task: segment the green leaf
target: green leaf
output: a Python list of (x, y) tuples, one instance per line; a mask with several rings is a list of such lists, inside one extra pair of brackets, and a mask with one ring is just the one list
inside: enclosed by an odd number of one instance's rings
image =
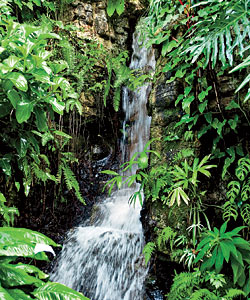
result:
[(32, 298), (28, 295), (24, 293), (21, 289), (6, 289), (13, 299), (29, 300), (30, 300), (34, 299)]
[(73, 290), (61, 284), (53, 282), (49, 282), (38, 288), (32, 293), (37, 299), (42, 300), (52, 300), (56, 299), (75, 300), (89, 300), (88, 298), (84, 296), (80, 293)]
[(22, 99), (21, 101), (17, 103), (16, 114), (16, 118), (18, 123), (20, 124), (26, 121), (30, 118), (31, 114), (31, 113), (33, 110), (34, 103), (27, 100)]
[(0, 227), (0, 245), (10, 244), (10, 245), (16, 242), (17, 241), (30, 243), (34, 243), (34, 245), (37, 243), (45, 244), (55, 246), (59, 246), (58, 244), (53, 241), (53, 240), (38, 232), (30, 230), (31, 229), (18, 228), (4, 227)]
[(65, 103), (63, 102), (58, 102), (56, 98), (51, 98), (50, 100), (49, 98), (49, 103), (50, 103), (52, 107), (55, 112), (61, 115), (63, 115), (63, 112), (65, 107)]
[(227, 244), (222, 241), (220, 244), (220, 245), (222, 252), (223, 255), (227, 263), (229, 261), (230, 253), (230, 249), (227, 248)]
[(222, 250), (220, 246), (218, 248), (217, 255), (215, 263), (215, 269), (218, 274), (221, 270), (223, 265), (224, 258)]
[(0, 296), (1, 300), (15, 300), (18, 298), (13, 298), (7, 291), (7, 290), (0, 286)]
[(227, 226), (227, 222), (224, 222), (220, 229), (220, 234), (221, 236), (224, 232), (225, 233)]
[(11, 163), (11, 158), (9, 156), (5, 155), (4, 157), (0, 159), (0, 167), (1, 167), (3, 172), (4, 172), (6, 176), (11, 176), (11, 166), (10, 161)]
[(35, 277), (29, 275), (23, 270), (19, 268), (18, 269), (18, 265), (13, 265), (9, 264), (1, 263), (0, 274), (0, 280), (2, 284), (6, 287), (13, 287), (21, 285), (31, 285), (33, 284), (38, 285), (43, 284), (41, 280)]
[(144, 152), (142, 152), (139, 157), (138, 160), (138, 165), (140, 169), (144, 169), (148, 167), (148, 157), (146, 153)]
[(112, 16), (114, 14), (115, 10), (116, 10), (119, 15), (124, 11), (124, 0), (108, 0), (107, 7), (107, 12), (109, 16)]
[(15, 109), (17, 108), (17, 104), (21, 101), (20, 96), (16, 90), (8, 90), (7, 95), (12, 105)]
[(26, 156), (27, 151), (29, 146), (27, 139), (21, 137), (17, 142), (16, 145), (17, 150), (18, 154), (21, 158)]
[(111, 175), (116, 175), (114, 176), (119, 175), (117, 172), (110, 170), (106, 170), (99, 172), (104, 174)]
[(21, 59), (15, 56), (12, 55), (10, 56), (6, 59), (3, 62), (3, 64), (7, 65), (9, 69), (10, 72), (20, 60)]
[(4, 117), (9, 114), (10, 114), (12, 107), (12, 105), (8, 102), (1, 102), (0, 100), (0, 118)]
[(28, 88), (28, 84), (26, 79), (23, 74), (16, 72), (10, 72), (12, 73), (8, 74), (6, 78), (12, 81), (12, 82), (18, 89), (22, 91), (27, 92)]
[(36, 118), (36, 125), (39, 131), (44, 132), (48, 130), (46, 114), (44, 110), (43, 109), (36, 106), (34, 109), (34, 111)]

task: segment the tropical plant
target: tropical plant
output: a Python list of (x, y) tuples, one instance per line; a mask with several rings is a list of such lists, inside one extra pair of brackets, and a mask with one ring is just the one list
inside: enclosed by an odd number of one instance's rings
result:
[(160, 251), (164, 248), (165, 248), (167, 242), (169, 242), (171, 251), (173, 248), (174, 239), (177, 233), (174, 231), (173, 230), (171, 227), (168, 226), (157, 232), (157, 235), (156, 242), (148, 242), (145, 246), (143, 250), (143, 252), (145, 260), (146, 265), (147, 265), (152, 256), (153, 252), (157, 251), (155, 250), (160, 250)]
[[(48, 260), (48, 256), (44, 252), (49, 252), (55, 255), (55, 253), (52, 247), (61, 247), (57, 244), (54, 241), (42, 234), (28, 229), (9, 227), (0, 227), (0, 291), (1, 299), (5, 300), (28, 299), (51, 300), (51, 299), (84, 300), (89, 300), (81, 294), (61, 284), (53, 282), (49, 282), (49, 275), (46, 274), (33, 264), (34, 260)], [(2, 224), (13, 225), (14, 221), (14, 214), (18, 214), (18, 210), (14, 207), (9, 207), (5, 206), (6, 199), (2, 193), (0, 193), (0, 216), (3, 216)]]
[[(0, 253), (1, 257), (0, 262), (0, 291), (1, 299), (5, 300), (26, 299), (34, 299), (44, 300), (59, 299), (89, 300), (81, 294), (61, 284), (48, 281), (49, 276), (30, 263), (34, 260), (48, 260), (48, 258), (44, 251), (54, 253), (52, 246), (56, 247), (60, 246), (42, 234), (31, 230), (22, 228), (0, 227)], [(16, 262), (21, 258), (29, 259), (29, 263)]]
[[(62, 150), (64, 145), (69, 141), (71, 137), (59, 130), (56, 130), (56, 118), (63, 115), (65, 109), (67, 110), (72, 109), (76, 106), (81, 113), (81, 105), (77, 98), (76, 94), (66, 79), (58, 74), (68, 66), (65, 62), (48, 62), (52, 52), (49, 50), (48, 39), (61, 39), (58, 35), (49, 31), (47, 27), (37, 27), (32, 25), (16, 23), (11, 16), (6, 12), (1, 15), (0, 22), (1, 37), (0, 60), (1, 71), (0, 76), (1, 81), (0, 86), (0, 122), (5, 126), (5, 130), (1, 134), (1, 146), (3, 150), (0, 156), (0, 167), (3, 171), (7, 180), (15, 175), (15, 170), (17, 166), (23, 175), (22, 181), (16, 180), (15, 185), (20, 189), (21, 182), (25, 195), (28, 196), (31, 188), (35, 181), (45, 183), (49, 180), (57, 184), (57, 179), (52, 173), (48, 156), (44, 147), (48, 142), (51, 153), (57, 151)], [(83, 201), (79, 191), (79, 185), (73, 178), (68, 176), (80, 200)], [(69, 166), (70, 161), (66, 155), (64, 161)], [(37, 140), (36, 135), (40, 135), (42, 139), (41, 143)], [(61, 138), (65, 138), (64, 143)]]
[(231, 300), (242, 295), (245, 299), (245, 294), (242, 290), (233, 288), (226, 289), (226, 281), (223, 274), (216, 274), (213, 272), (207, 272), (203, 275), (197, 268), (194, 272), (184, 272), (175, 275), (174, 280), (169, 293), (167, 295), (167, 300), (179, 299), (196, 300), (201, 300), (205, 299), (210, 300)]
[(250, 196), (250, 161), (249, 157), (245, 157), (238, 160), (238, 166), (235, 170), (235, 174), (238, 180), (233, 180), (228, 183), (228, 190), (226, 194), (228, 200), (223, 206), (223, 216), (224, 220), (229, 221), (232, 217), (236, 221), (238, 217), (238, 210), (245, 224), (248, 225), (250, 224), (250, 204), (249, 200)]
[(246, 227), (243, 226), (235, 228), (231, 231), (226, 232), (227, 222), (224, 222), (219, 231), (215, 226), (213, 230), (214, 231), (210, 230), (205, 232), (201, 241), (198, 245), (196, 250), (199, 252), (194, 262), (202, 261), (200, 271), (215, 270), (216, 273), (220, 273), (223, 269), (224, 263), (230, 263), (233, 273), (233, 283), (238, 285), (243, 288), (244, 292), (249, 295), (250, 289), (250, 279), (247, 268), (250, 262), (250, 246), (249, 242), (240, 237), (239, 231)]

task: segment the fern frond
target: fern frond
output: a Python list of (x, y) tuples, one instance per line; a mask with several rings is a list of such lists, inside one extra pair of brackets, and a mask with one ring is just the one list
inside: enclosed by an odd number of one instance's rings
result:
[(231, 300), (240, 296), (245, 296), (245, 294), (242, 290), (236, 289), (229, 289), (226, 294), (223, 298), (227, 300)]
[(227, 188), (228, 186), (229, 189), (226, 194), (227, 197), (230, 202), (234, 202), (234, 201), (239, 194), (240, 192), (241, 186), (239, 182), (237, 181), (232, 181), (228, 184)]
[(229, 221), (232, 216), (236, 222), (236, 220), (238, 216), (237, 206), (236, 204), (229, 201), (225, 202), (225, 203), (222, 208), (223, 212), (223, 220), (225, 221)]
[(241, 195), (241, 199), (242, 201), (246, 201), (250, 199), (250, 178), (247, 178), (249, 179), (245, 181), (242, 188)]
[(218, 300), (218, 298), (214, 293), (209, 291), (208, 289), (202, 289), (195, 291), (190, 298), (190, 300), (205, 300), (203, 299), (210, 300)]
[(85, 202), (80, 192), (80, 187), (78, 181), (77, 181), (73, 172), (69, 166), (64, 161), (64, 165), (63, 163), (62, 168), (64, 176), (65, 181), (68, 189), (70, 190), (74, 189), (76, 197), (78, 198), (78, 200), (84, 204), (85, 204)]
[(183, 273), (178, 274), (174, 277), (174, 281), (171, 287), (170, 292), (167, 296), (167, 300), (178, 300), (187, 299), (187, 296), (191, 296), (193, 291), (193, 289), (196, 283), (196, 279), (193, 274), (194, 273), (181, 272)]
[(151, 258), (152, 254), (155, 250), (156, 246), (154, 242), (148, 242), (145, 246), (143, 250), (144, 258), (145, 256), (145, 260), (146, 266)]
[[(214, 68), (218, 59), (222, 62), (224, 67), (228, 61), (231, 66), (233, 63), (233, 53), (236, 48), (238, 48), (240, 53), (244, 52), (244, 43), (247, 39), (247, 34), (250, 39), (249, 1), (250, 0), (241, 0), (236, 2), (232, 7), (226, 6), (220, 13), (213, 24), (209, 26), (209, 22), (213, 22), (212, 18), (201, 22), (197, 25), (198, 29), (198, 36), (191, 40), (192, 44), (185, 50), (183, 54), (191, 53), (192, 59), (192, 64), (199, 58), (201, 54), (205, 54), (206, 59), (205, 66), (207, 66), (211, 56), (212, 66)], [(234, 2), (230, 1), (230, 5)], [(241, 30), (243, 26), (244, 30)]]
[(43, 161), (47, 164), (48, 168), (50, 166), (50, 162), (47, 156), (43, 154), (40, 154), (39, 157), (43, 159)]
[(249, 227), (250, 225), (250, 204), (246, 204), (241, 208), (241, 212), (240, 213), (243, 220)]
[(166, 243), (169, 239), (170, 241), (170, 246), (172, 250), (173, 242), (174, 237), (175, 239), (176, 234), (177, 233), (173, 231), (171, 227), (167, 226), (169, 227), (166, 227), (162, 230), (157, 239), (157, 246), (160, 248), (162, 244)]
[(235, 173), (238, 179), (242, 181), (247, 177), (250, 172), (250, 159), (246, 157), (242, 157), (244, 158), (239, 159), (238, 163), (238, 167), (236, 169)]
[(118, 111), (119, 109), (120, 101), (121, 87), (119, 87), (115, 89), (114, 97), (113, 98), (113, 106), (115, 111)]

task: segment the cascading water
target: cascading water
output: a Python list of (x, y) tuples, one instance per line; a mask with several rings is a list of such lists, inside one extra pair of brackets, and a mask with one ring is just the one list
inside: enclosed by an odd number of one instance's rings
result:
[[(143, 284), (147, 271), (143, 260), (142, 251), (144, 243), (142, 226), (140, 220), (140, 206), (137, 202), (134, 208), (128, 204), (129, 197), (136, 191), (136, 187), (133, 188), (125, 188), (116, 192), (99, 205), (97, 213), (98, 217), (94, 224), (81, 226), (77, 228), (70, 234), (66, 243), (63, 247), (56, 269), (51, 276), (51, 280), (59, 282), (79, 291), (81, 291), (92, 300), (143, 300)], [(150, 84), (145, 84), (134, 92), (130, 92), (125, 88), (123, 92), (123, 108), (126, 115), (126, 119), (124, 123), (124, 133), (126, 128), (126, 121), (131, 123), (130, 128), (124, 136), (122, 146), (124, 158), (130, 159), (133, 154), (142, 150), (149, 137), (150, 119), (147, 115), (146, 103), (150, 90)], [(145, 49), (139, 41), (139, 34), (135, 32), (133, 42), (133, 54), (130, 66), (133, 69), (155, 69), (155, 60), (152, 49)], [(126, 139), (126, 135), (129, 140), (129, 147), (125, 147)], [(132, 97), (128, 97), (131, 93)], [(133, 172), (137, 172), (134, 168)]]

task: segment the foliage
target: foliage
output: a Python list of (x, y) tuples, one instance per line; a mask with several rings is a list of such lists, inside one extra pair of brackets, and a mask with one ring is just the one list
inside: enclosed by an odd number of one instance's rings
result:
[(186, 273), (188, 272), (183, 272), (175, 275), (173, 285), (172, 283), (171, 289), (167, 296), (167, 300), (177, 299), (198, 300), (208, 299), (211, 300), (226, 300), (233, 299), (240, 296), (245, 296), (244, 291), (237, 289), (225, 289), (226, 282), (223, 274), (216, 274), (213, 272), (207, 272), (204, 276), (199, 270), (195, 270), (197, 271)]
[(61, 284), (48, 282), (49, 276), (35, 266), (31, 264), (16, 262), (19, 257), (41, 260), (48, 260), (48, 258), (44, 251), (54, 252), (50, 245), (57, 247), (59, 246), (49, 238), (40, 233), (22, 228), (0, 227), (0, 252), (1, 256), (0, 263), (0, 286), (1, 299), (11, 300), (16, 299), (34, 299), (33, 296), (37, 299), (49, 300), (58, 297), (61, 299), (69, 299), (88, 300), (83, 295)]
[(120, 15), (122, 14), (124, 10), (125, 0), (108, 0), (107, 5), (107, 12), (109, 16), (112, 16), (116, 10), (119, 16)]
[[(73, 109), (74, 105), (79, 105), (76, 94), (67, 80), (57, 73), (66, 68), (66, 63), (53, 62), (49, 62), (49, 58), (52, 54), (49, 50), (48, 39), (61, 39), (58, 35), (49, 31), (47, 27), (38, 27), (31, 25), (18, 23), (6, 14), (2, 14), (0, 22), (1, 42), (0, 65), (1, 65), (0, 80), (0, 123), (5, 126), (5, 130), (1, 133), (2, 145), (2, 149), (0, 159), (0, 166), (6, 176), (6, 180), (10, 179), (15, 173), (16, 165), (22, 174), (22, 183), (24, 192), (27, 197), (30, 192), (31, 187), (35, 182), (43, 182), (52, 181), (57, 184), (56, 178), (52, 173), (50, 161), (43, 148), (48, 142), (51, 152), (59, 151), (58, 145), (62, 146), (62, 138), (66, 138), (67, 142), (71, 137), (59, 130), (55, 130), (56, 124), (56, 119), (58, 115), (63, 115), (65, 109), (69, 106), (68, 102), (72, 103), (69, 108)], [(81, 201), (78, 184), (74, 180), (74, 187)], [(42, 139), (41, 143), (37, 140), (36, 135), (40, 135)], [(17, 179), (15, 183), (20, 189), (20, 183)], [(67, 160), (68, 165), (71, 160)]]
[[(233, 72), (247, 68), (250, 64), (250, 54), (245, 60), (233, 69), (230, 72), (230, 73)], [(246, 77), (236, 90), (235, 93), (238, 93), (245, 85), (249, 83), (250, 79), (250, 75), (248, 74)], [(250, 89), (249, 87), (246, 95), (244, 101), (245, 102), (250, 99)]]
[(213, 231), (209, 231), (205, 232), (201, 241), (197, 247), (198, 254), (195, 260), (195, 262), (202, 260), (201, 267), (200, 271), (210, 270), (214, 270), (218, 273), (220, 273), (222, 269), (225, 262), (230, 263), (233, 273), (233, 280), (234, 284), (238, 284), (247, 294), (250, 292), (249, 288), (250, 284), (250, 277), (247, 278), (247, 267), (250, 262), (250, 245), (247, 241), (240, 237), (239, 233), (245, 226), (235, 228), (231, 231), (226, 232), (227, 222), (224, 222), (219, 231), (215, 226)]
[(250, 204), (249, 200), (250, 194), (250, 160), (247, 156), (238, 160), (238, 166), (235, 170), (235, 173), (237, 180), (233, 180), (228, 183), (228, 190), (226, 194), (228, 200), (223, 206), (223, 216), (224, 220), (229, 221), (232, 217), (236, 221), (238, 217), (238, 209), (240, 212), (240, 214), (245, 224), (249, 226), (250, 222)]
[[(215, 158), (219, 158), (224, 164), (222, 174), (223, 180), (228, 173), (228, 168), (235, 162), (236, 158), (244, 156), (242, 141), (238, 135), (238, 129), (243, 119), (246, 119), (249, 125), (247, 113), (242, 106), (239, 93), (245, 90), (241, 88), (250, 80), (248, 75), (236, 91), (239, 100), (233, 99), (227, 106), (222, 106), (218, 82), (221, 76), (225, 75), (236, 62), (238, 66), (233, 71), (245, 70), (248, 65), (248, 58), (242, 63), (238, 64), (240, 59), (249, 54), (248, 42), (250, 29), (249, 12), (249, 0), (237, 0), (215, 2), (211, 1), (194, 2), (190, 1), (186, 4), (181, 1), (174, 2), (166, 0), (150, 2), (149, 12), (141, 26), (147, 36), (148, 44), (160, 45), (162, 56), (166, 57), (164, 67), (158, 72), (166, 72), (171, 71), (171, 77), (167, 83), (183, 79), (183, 93), (178, 96), (176, 104), (185, 112), (176, 126), (185, 125), (189, 131), (194, 129), (196, 138), (202, 142), (206, 142), (207, 149)], [(214, 137), (209, 147), (210, 136)], [(232, 139), (236, 142), (231, 143)]]
[(3, 219), (2, 222), (4, 226), (12, 226), (14, 225), (14, 221), (15, 215), (19, 216), (19, 212), (17, 208), (15, 207), (9, 207), (5, 204), (7, 201), (3, 194), (0, 191), (0, 215), (1, 215)]
[(176, 235), (176, 232), (172, 230), (172, 228), (168, 226), (169, 227), (166, 227), (159, 232), (157, 237), (156, 239), (156, 243), (154, 242), (148, 242), (145, 246), (143, 250), (144, 258), (145, 256), (145, 261), (146, 265), (147, 265), (151, 258), (154, 251), (155, 252), (157, 250), (161, 250), (166, 244), (169, 240), (171, 251), (173, 247), (173, 245), (174, 239)]

